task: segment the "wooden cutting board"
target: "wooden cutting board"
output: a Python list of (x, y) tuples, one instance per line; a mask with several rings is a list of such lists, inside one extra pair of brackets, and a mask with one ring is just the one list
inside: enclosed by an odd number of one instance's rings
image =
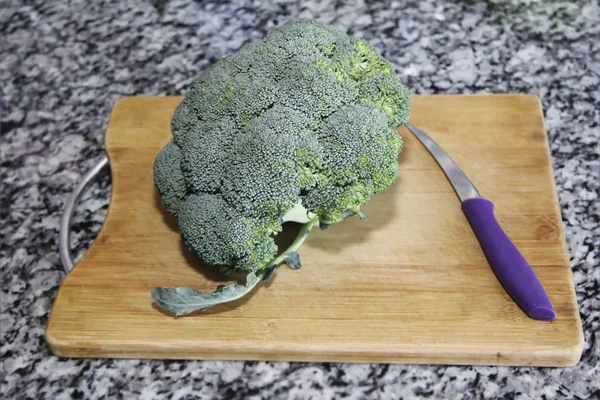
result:
[(398, 182), (372, 199), (364, 210), (369, 219), (350, 218), (327, 231), (315, 230), (300, 251), (304, 266), (296, 272), (282, 265), (272, 280), (256, 289), (249, 297), (190, 316), (174, 318), (160, 311), (150, 300), (152, 286), (187, 286), (210, 291), (228, 279), (205, 269), (183, 248), (175, 223), (162, 212), (153, 184), (152, 165), (157, 153), (170, 138), (170, 118), (181, 97), (130, 97), (121, 99), (114, 107), (106, 135), (106, 149), (110, 160), (113, 190), (107, 218), (94, 244), (62, 283), (47, 327), (46, 338), (54, 354), (69, 357), (87, 357), (269, 360), (561, 366), (576, 364), (582, 353), (583, 337), (551, 166), (540, 101), (530, 95), (446, 95), (442, 96), (414, 96), (410, 121), (425, 130), (459, 163), (483, 195), (495, 201), (498, 220), (536, 271), (558, 313), (555, 322), (532, 321), (511, 301), (494, 276), (460, 208), (460, 202), (436, 162), (406, 128), (398, 129), (405, 141)]

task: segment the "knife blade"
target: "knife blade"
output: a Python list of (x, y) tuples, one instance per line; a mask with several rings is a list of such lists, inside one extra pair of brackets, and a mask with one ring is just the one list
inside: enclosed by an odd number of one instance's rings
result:
[(518, 306), (531, 318), (536, 320), (551, 321), (556, 320), (556, 313), (550, 301), (544, 288), (532, 268), (501, 227), (494, 214), (494, 204), (480, 194), (467, 176), (445, 151), (428, 135), (423, 131), (410, 123), (405, 123), (407, 127), (427, 149), (442, 169), (461, 201), (461, 207), (492, 269), (500, 283)]

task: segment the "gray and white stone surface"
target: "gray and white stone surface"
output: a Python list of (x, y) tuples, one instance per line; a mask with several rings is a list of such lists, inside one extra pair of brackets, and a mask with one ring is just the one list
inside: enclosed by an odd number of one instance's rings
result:
[[(0, 236), (1, 309), (0, 324), (0, 399), (195, 399), (206, 398), (261, 399), (317, 399), (440, 398), (588, 399), (600, 397), (600, 298), (600, 84), (600, 7), (597, 1), (484, 0), (372, 1), (141, 1), (24, 1), (0, 0), (1, 183)], [(543, 104), (563, 218), (585, 334), (585, 350), (579, 365), (567, 369), (314, 363), (231, 362), (59, 359), (50, 353), (42, 335), (63, 273), (58, 254), (58, 230), (62, 206), (78, 181), (103, 155), (103, 136), (113, 103), (121, 96), (184, 94), (188, 84), (209, 64), (292, 17), (313, 18), (332, 23), (374, 44), (394, 65), (398, 73), (414, 93), (532, 93), (539, 96)], [(93, 242), (107, 210), (111, 179), (106, 172), (87, 194), (75, 217), (73, 245), (79, 255)]]

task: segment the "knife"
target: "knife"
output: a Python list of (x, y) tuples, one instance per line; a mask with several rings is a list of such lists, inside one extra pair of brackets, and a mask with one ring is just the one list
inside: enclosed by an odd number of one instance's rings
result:
[(541, 283), (533, 270), (520, 252), (508, 237), (496, 219), (494, 213), (494, 204), (489, 200), (481, 196), (467, 176), (442, 148), (436, 143), (424, 132), (410, 123), (406, 123), (407, 128), (416, 136), (432, 155), (446, 175), (461, 201), (461, 207), (477, 238), (492, 270), (501, 284), (517, 305), (531, 318), (536, 320), (551, 321), (556, 320), (556, 313)]

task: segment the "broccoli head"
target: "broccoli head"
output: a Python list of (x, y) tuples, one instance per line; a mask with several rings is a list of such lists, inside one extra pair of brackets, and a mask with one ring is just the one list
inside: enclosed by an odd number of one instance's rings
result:
[(285, 215), (300, 203), (323, 229), (356, 213), (373, 195), (386, 189), (396, 180), (398, 171), (397, 158), (402, 148), (402, 140), (396, 129), (408, 120), (410, 93), (396, 76), (390, 63), (365, 41), (350, 36), (336, 28), (316, 21), (294, 20), (274, 29), (265, 39), (244, 45), (236, 52), (216, 62), (194, 81), (184, 99), (177, 107), (171, 122), (173, 137), (157, 156), (154, 167), (154, 178), (164, 206), (177, 219), (184, 242), (204, 263), (226, 272), (241, 271), (258, 274), (272, 267), (277, 251), (273, 235), (281, 231)]

